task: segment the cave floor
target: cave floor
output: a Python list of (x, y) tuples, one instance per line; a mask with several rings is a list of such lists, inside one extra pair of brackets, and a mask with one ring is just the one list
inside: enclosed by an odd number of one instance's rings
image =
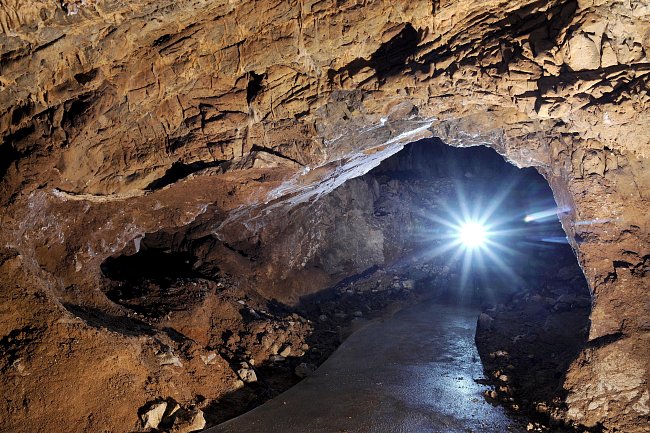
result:
[(239, 417), (207, 430), (211, 433), (234, 432), (242, 433), (251, 432), (428, 432), (526, 432), (526, 419), (514, 418), (501, 407), (488, 403), (482, 395), (486, 387), (476, 382), (483, 377), (483, 368), (474, 343), (475, 327), (478, 311), (470, 308), (443, 305), (428, 301), (403, 309), (390, 318), (370, 323), (350, 336), (315, 373), (278, 397)]

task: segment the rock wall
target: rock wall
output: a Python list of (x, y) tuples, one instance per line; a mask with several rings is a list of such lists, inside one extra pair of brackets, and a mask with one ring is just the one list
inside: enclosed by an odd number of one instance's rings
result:
[[(561, 216), (593, 293), (589, 346), (572, 368), (569, 398), (570, 414), (577, 423), (638, 432), (648, 420), (648, 329), (650, 233), (648, 210), (650, 131), (647, 118), (650, 36), (650, 8), (645, 1), (629, 0), (434, 2), (342, 1), (253, 1), (185, 0), (169, 2), (97, 0), (93, 1), (15, 0), (0, 5), (0, 97), (2, 234), (3, 340), (28, 333), (28, 329), (67, 325), (70, 316), (62, 304), (81, 301), (107, 312), (117, 310), (98, 288), (100, 263), (147, 233), (187, 225), (196, 220), (213, 221), (211, 229), (226, 244), (256, 239), (265, 214), (318, 198), (399, 150), (404, 143), (433, 135), (454, 146), (489, 145), (517, 165), (537, 167), (545, 175), (565, 213)], [(36, 302), (44, 311), (31, 313)]]

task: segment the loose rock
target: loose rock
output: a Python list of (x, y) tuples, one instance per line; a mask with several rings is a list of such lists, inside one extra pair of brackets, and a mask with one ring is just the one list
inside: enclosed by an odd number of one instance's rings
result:
[(252, 383), (257, 381), (257, 377), (255, 371), (251, 369), (247, 368), (243, 368), (239, 370), (236, 372), (243, 382), (247, 383)]
[(142, 423), (144, 429), (157, 429), (164, 415), (167, 408), (167, 403), (165, 402), (153, 403), (148, 410), (141, 415), (141, 419)]

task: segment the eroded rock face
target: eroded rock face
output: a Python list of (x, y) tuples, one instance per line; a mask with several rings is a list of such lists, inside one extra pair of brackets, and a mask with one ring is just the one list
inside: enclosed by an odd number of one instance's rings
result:
[[(36, 329), (55, 335), (46, 353), (55, 353), (64, 334), (83, 336), (85, 325), (75, 322), (63, 305), (82, 303), (123, 315), (98, 288), (101, 262), (150, 232), (187, 226), (198, 219), (214, 222), (210, 228), (226, 246), (256, 239), (267, 215), (287, 214), (296, 204), (319, 198), (346, 180), (362, 174), (412, 140), (433, 135), (454, 146), (489, 145), (517, 165), (537, 167), (548, 179), (560, 207), (568, 209), (562, 218), (594, 295), (589, 347), (572, 369), (568, 401), (572, 418), (578, 423), (635, 432), (647, 423), (649, 266), (650, 242), (648, 211), (650, 127), (647, 121), (650, 36), (650, 8), (644, 1), (490, 1), (484, 2), (230, 1), (22, 1), (0, 4), (1, 54), (0, 96), (2, 235), (3, 320), (0, 335), (31, 335)], [(138, 358), (127, 337), (101, 353)], [(124, 372), (124, 383), (146, 382), (146, 373)], [(106, 330), (91, 330), (102, 338), (113, 338)], [(102, 420), (78, 421), (94, 429)], [(633, 359), (636, 367), (628, 369), (621, 359)]]

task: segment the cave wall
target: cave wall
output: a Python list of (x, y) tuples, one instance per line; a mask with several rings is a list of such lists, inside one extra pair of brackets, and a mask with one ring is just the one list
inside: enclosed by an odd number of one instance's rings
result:
[[(297, 205), (288, 211), (279, 206), (249, 222), (255, 227), (238, 231), (230, 244), (212, 231), (214, 218), (200, 218), (181, 228), (145, 234), (102, 264), (102, 274), (112, 280), (128, 279), (136, 280), (148, 275), (167, 275), (174, 278), (203, 276), (209, 278), (228, 275), (250, 289), (288, 305), (298, 305), (303, 297), (334, 286), (351, 276), (360, 275), (374, 268), (406, 268), (430, 265), (437, 269), (447, 268), (458, 277), (469, 254), (458, 241), (458, 229), (466, 220), (482, 220), (489, 227), (491, 244), (474, 271), (484, 275), (484, 281), (505, 294), (528, 287), (552, 268), (570, 267), (575, 264), (575, 257), (554, 214), (556, 205), (546, 180), (534, 169), (517, 169), (488, 147), (454, 148), (434, 139), (426, 139), (410, 144), (363, 176), (349, 180), (318, 200)], [(552, 215), (539, 221), (526, 222), (525, 216), (550, 209)]]
[[(633, 431), (648, 420), (648, 333), (650, 232), (648, 213), (650, 130), (647, 119), (650, 30), (650, 7), (643, 1), (594, 0), (534, 2), (529, 0), (480, 2), (242, 1), (194, 0), (160, 1), (13, 1), (0, 4), (0, 97), (2, 234), (4, 290), (2, 335), (69, 317), (59, 303), (79, 300), (107, 310), (114, 308), (97, 287), (100, 263), (146, 233), (189, 224), (199, 218), (214, 220), (213, 232), (226, 242), (255, 237), (263, 215), (323, 196), (346, 180), (364, 173), (410, 141), (433, 135), (454, 146), (489, 145), (518, 166), (536, 166), (548, 179), (559, 205), (571, 210), (561, 217), (594, 295), (590, 344), (573, 368), (575, 381), (570, 387), (569, 410), (575, 422)], [(43, 316), (15, 307), (34, 293), (49, 306)]]

